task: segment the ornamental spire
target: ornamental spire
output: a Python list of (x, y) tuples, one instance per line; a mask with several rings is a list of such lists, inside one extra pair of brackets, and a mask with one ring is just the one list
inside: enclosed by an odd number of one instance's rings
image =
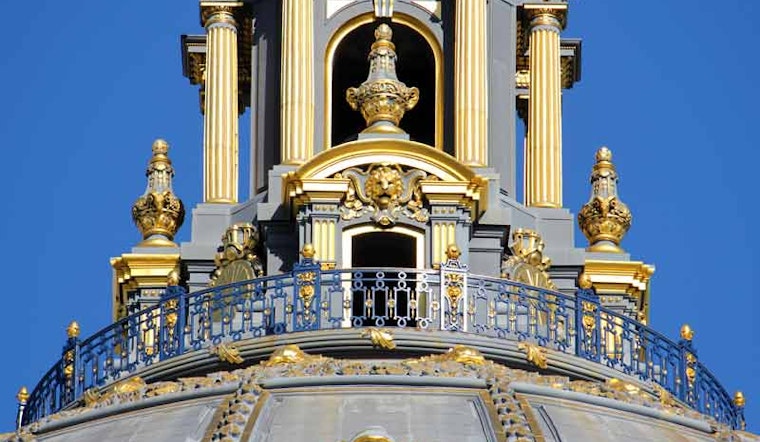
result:
[(367, 127), (362, 133), (405, 133), (398, 125), (405, 112), (414, 108), (419, 99), (419, 90), (415, 87), (408, 88), (403, 82), (398, 80), (395, 67), (397, 57), (392, 39), (392, 29), (386, 24), (381, 24), (374, 32), (376, 41), (372, 44), (369, 56), (370, 68), (367, 80), (357, 88), (349, 88), (346, 92), (346, 99), (353, 110), (360, 110), (367, 123)]
[(174, 175), (174, 170), (168, 155), (169, 144), (165, 141), (160, 138), (153, 143), (152, 150), (153, 154), (146, 171), (147, 185), (145, 193), (137, 199), (132, 208), (132, 218), (143, 236), (143, 240), (138, 246), (145, 247), (177, 247), (173, 240), (174, 236), (184, 220), (184, 207), (182, 201), (172, 192), (172, 179)]
[(618, 175), (612, 162), (612, 152), (606, 147), (601, 147), (596, 154), (596, 163), (593, 168), (591, 178), (592, 191), (590, 200), (583, 206), (578, 215), (578, 222), (580, 228), (589, 241), (588, 251), (593, 252), (622, 253), (624, 251), (619, 246), (622, 239), (630, 228), (632, 217), (630, 210), (618, 197), (617, 190)]

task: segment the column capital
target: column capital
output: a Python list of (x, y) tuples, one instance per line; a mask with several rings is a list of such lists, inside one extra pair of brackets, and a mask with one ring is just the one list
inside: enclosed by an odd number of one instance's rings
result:
[(200, 4), (200, 18), (201, 26), (207, 27), (216, 23), (226, 23), (237, 27), (237, 23), (240, 14), (244, 6), (244, 2), (232, 1), (202, 1)]
[(529, 3), (523, 5), (524, 15), (528, 31), (538, 27), (556, 28), (557, 33), (565, 28), (567, 16), (568, 7), (567, 3), (537, 3), (533, 4)]

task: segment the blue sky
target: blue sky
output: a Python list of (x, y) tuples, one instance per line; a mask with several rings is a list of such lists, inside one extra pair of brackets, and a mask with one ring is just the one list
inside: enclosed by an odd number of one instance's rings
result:
[[(108, 259), (128, 251), (140, 238), (130, 219), (130, 204), (145, 190), (144, 171), (153, 138), (167, 138), (177, 174), (174, 189), (190, 209), (201, 199), (202, 123), (196, 90), (181, 75), (179, 34), (200, 32), (196, 2), (175, 0), (114, 2), (66, 2), (42, 0), (32, 5), (17, 1), (5, 5), (5, 48), (0, 61), (4, 100), (0, 110), (0, 173), (5, 209), (0, 221), (0, 236), (5, 316), (0, 324), (6, 363), (0, 367), (0, 430), (11, 430), (15, 411), (15, 393), (22, 384), (31, 388), (59, 356), (69, 320), (79, 320), (84, 336), (96, 332), (111, 320), (111, 271)], [(699, 356), (731, 392), (742, 388), (748, 399), (747, 416), (751, 430), (760, 430), (760, 323), (753, 318), (760, 305), (760, 290), (754, 279), (758, 261), (756, 176), (760, 156), (755, 141), (760, 93), (757, 83), (760, 3), (735, 0), (679, 2), (586, 1), (572, 3), (567, 37), (583, 37), (583, 79), (564, 99), (564, 157), (565, 205), (574, 212), (588, 199), (588, 176), (597, 147), (609, 145), (621, 176), (620, 193), (634, 213), (634, 224), (623, 245), (635, 258), (657, 265), (652, 292), (652, 325), (674, 339), (683, 321), (692, 324)], [(178, 238), (188, 240), (189, 219)], [(581, 233), (576, 233), (577, 245), (584, 245)]]

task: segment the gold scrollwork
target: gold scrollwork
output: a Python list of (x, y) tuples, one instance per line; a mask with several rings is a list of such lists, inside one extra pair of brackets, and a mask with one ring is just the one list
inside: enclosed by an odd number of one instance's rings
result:
[(437, 363), (444, 362), (453, 362), (476, 366), (482, 366), (487, 362), (480, 351), (474, 348), (463, 345), (456, 345), (456, 346), (441, 354), (435, 354), (430, 356), (426, 356), (421, 358), (405, 360), (405, 364), (421, 364), (429, 362)]
[(598, 308), (594, 303), (587, 301), (582, 301), (582, 325), (587, 342), (591, 340), (595, 329), (596, 329), (596, 315)]
[(452, 317), (456, 318), (459, 310), (459, 302), (463, 294), (464, 279), (463, 274), (459, 273), (448, 272), (445, 274), (446, 286), (446, 295), (450, 303), (451, 313)]
[(510, 248), (513, 253), (502, 262), (501, 273), (502, 277), (532, 286), (555, 290), (556, 286), (551, 279), (548, 270), (551, 265), (551, 260), (543, 254), (545, 244), (539, 233), (530, 229), (516, 229), (512, 235), (512, 244)]
[(309, 315), (313, 299), (315, 295), (315, 289), (314, 284), (316, 277), (315, 272), (309, 271), (307, 272), (301, 273), (297, 275), (300, 285), (299, 291), (298, 293), (303, 303), (305, 315)]
[(224, 285), (240, 281), (249, 280), (263, 275), (264, 271), (260, 260), (256, 254), (256, 248), (259, 243), (259, 233), (255, 226), (248, 222), (233, 224), (227, 229), (222, 237), (222, 244), (215, 258), (216, 268), (210, 279), (209, 286), (212, 287)]
[(335, 175), (335, 178), (348, 178), (351, 183), (340, 208), (341, 216), (344, 220), (348, 220), (360, 217), (369, 212), (373, 220), (384, 227), (393, 225), (401, 214), (418, 222), (426, 222), (429, 218), (429, 212), (425, 209), (419, 182), (424, 179), (437, 179), (418, 169), (404, 171), (398, 164), (382, 163), (371, 164), (366, 170), (351, 168)]

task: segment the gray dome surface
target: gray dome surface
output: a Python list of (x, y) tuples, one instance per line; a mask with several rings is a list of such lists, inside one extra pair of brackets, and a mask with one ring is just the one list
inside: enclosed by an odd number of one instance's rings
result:
[[(242, 368), (168, 381), (148, 383), (138, 377), (124, 380), (103, 391), (87, 394), (83, 405), (47, 417), (1, 440), (78, 441), (127, 441), (138, 440), (165, 441), (354, 441), (367, 440), (403, 442), (422, 441), (556, 441), (595, 440), (618, 441), (663, 440), (700, 441), (716, 440), (735, 441), (760, 439), (747, 433), (735, 431), (687, 407), (654, 386), (615, 379), (604, 381), (571, 380), (567, 377), (514, 369), (486, 359), (474, 348), (458, 346), (446, 353), (407, 359), (377, 360), (340, 359), (306, 354), (294, 345), (276, 349), (269, 360)], [(380, 439), (365, 439), (373, 431), (380, 431)]]

